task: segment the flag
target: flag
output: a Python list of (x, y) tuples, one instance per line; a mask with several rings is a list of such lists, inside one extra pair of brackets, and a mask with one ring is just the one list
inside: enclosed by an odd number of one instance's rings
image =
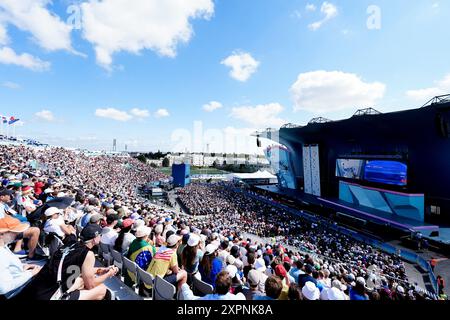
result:
[(15, 117), (11, 117), (9, 121), (9, 125), (11, 125), (19, 121), (21, 119), (16, 119)]

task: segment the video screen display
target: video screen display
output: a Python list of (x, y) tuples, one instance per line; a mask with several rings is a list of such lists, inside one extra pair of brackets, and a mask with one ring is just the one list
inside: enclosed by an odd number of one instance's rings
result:
[(350, 159), (336, 159), (336, 176), (343, 178), (357, 180), (362, 180), (370, 182), (393, 185), (400, 186), (407, 186), (407, 165), (399, 161), (383, 160), (372, 160)]
[(337, 159), (336, 162), (336, 176), (339, 177), (351, 179), (355, 179), (359, 180), (362, 179), (362, 173), (365, 161), (364, 160), (352, 159)]
[(364, 172), (364, 180), (372, 182), (402, 186), (407, 186), (407, 165), (403, 163), (396, 161), (389, 161), (375, 160), (373, 161), (367, 161)]

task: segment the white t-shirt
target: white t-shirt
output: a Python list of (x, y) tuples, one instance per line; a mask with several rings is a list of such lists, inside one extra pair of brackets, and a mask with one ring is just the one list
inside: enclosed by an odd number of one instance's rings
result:
[(108, 245), (114, 246), (115, 242), (119, 235), (116, 231), (108, 227), (105, 227), (103, 230), (101, 239), (101, 243)]
[(134, 235), (129, 232), (124, 235), (124, 239), (122, 245), (122, 253), (124, 253), (128, 252), (129, 248), (129, 247), (131, 244), (136, 238)]
[(47, 233), (52, 233), (52, 232), (56, 233), (59, 237), (64, 238), (65, 236), (65, 234), (61, 228), (61, 226), (65, 224), (65, 223), (62, 217), (60, 217), (56, 219), (51, 219), (46, 222), (44, 227), (44, 231)]
[(0, 295), (5, 295), (9, 299), (16, 295), (22, 288), (32, 277), (31, 271), (23, 271), (23, 265), (19, 258), (15, 255), (6, 247), (0, 247)]

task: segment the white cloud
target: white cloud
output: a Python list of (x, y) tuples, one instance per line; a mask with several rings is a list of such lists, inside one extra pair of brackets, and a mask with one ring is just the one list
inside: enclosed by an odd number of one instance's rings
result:
[(33, 40), (40, 46), (45, 49), (50, 51), (59, 50), (65, 50), (72, 51), (70, 34), (71, 28), (56, 15), (48, 10), (47, 6), (52, 4), (51, 0), (2, 0), (0, 3), (0, 44), (3, 31), (3, 40), (6, 34), (2, 29), (6, 24), (11, 24), (23, 31), (31, 33)]
[(97, 109), (95, 113), (96, 116), (99, 117), (106, 118), (118, 121), (123, 121), (123, 122), (131, 120), (133, 117), (125, 111), (123, 111), (113, 108), (107, 108), (103, 109)]
[(231, 116), (236, 119), (248, 123), (257, 128), (280, 127), (287, 122), (279, 117), (279, 114), (284, 110), (283, 106), (278, 103), (269, 103), (269, 104), (253, 106), (248, 106), (236, 107), (232, 109)]
[(94, 46), (98, 63), (109, 70), (113, 61), (113, 54), (122, 51), (137, 54), (146, 49), (154, 51), (163, 56), (174, 57), (178, 43), (188, 43), (193, 34), (191, 19), (210, 19), (214, 12), (214, 4), (212, 0), (134, 0), (131, 6), (129, 0), (90, 0), (81, 4), (83, 15), (83, 37)]
[(6, 81), (2, 83), (2, 86), (9, 89), (14, 90), (20, 89), (22, 87), (18, 84), (13, 82), (7, 81)]
[(49, 122), (53, 122), (56, 120), (54, 115), (51, 111), (47, 110), (42, 110), (42, 111), (35, 113), (35, 116), (41, 120)]
[(407, 97), (414, 100), (419, 101), (423, 101), (424, 103), (433, 97), (450, 93), (450, 73), (441, 80), (435, 82), (435, 86), (427, 88), (415, 90), (410, 90), (406, 92)]
[(1, 24), (1, 19), (0, 21), (0, 45), (6, 45), (8, 42), (9, 41), (6, 28)]
[(134, 109), (130, 110), (131, 115), (132, 115), (138, 118), (146, 118), (150, 116), (150, 114), (149, 110), (144, 109), (132, 108)]
[(305, 7), (306, 11), (312, 12), (316, 11), (316, 6), (313, 4), (308, 3)]
[(239, 81), (244, 82), (248, 80), (252, 74), (256, 72), (260, 64), (260, 62), (256, 60), (248, 53), (236, 51), (231, 55), (222, 61), (221, 60), (221, 64), (231, 68), (230, 75), (234, 79)]
[(15, 65), (24, 67), (30, 69), (34, 71), (44, 71), (50, 69), (50, 63), (39, 59), (27, 53), (18, 54), (12, 49), (8, 47), (0, 48), (0, 63), (10, 65)]
[(203, 110), (207, 112), (211, 112), (223, 107), (223, 106), (220, 102), (214, 101), (212, 101), (207, 104), (203, 105)]
[(294, 111), (308, 111), (318, 113), (325, 113), (350, 108), (374, 106), (379, 99), (383, 98), (386, 87), (383, 83), (377, 82), (369, 83), (362, 80), (358, 75), (350, 73), (346, 73), (338, 71), (314, 71), (300, 74), (290, 90), (294, 101)]
[(324, 2), (321, 7), (321, 13), (323, 13), (325, 17), (321, 20), (313, 23), (308, 26), (311, 30), (315, 31), (319, 29), (324, 23), (330, 20), (338, 15), (338, 11), (337, 7), (333, 4), (328, 2)]
[(167, 111), (169, 110), (163, 109), (159, 109), (156, 111), (154, 116), (157, 118), (161, 118), (170, 116), (169, 112)]

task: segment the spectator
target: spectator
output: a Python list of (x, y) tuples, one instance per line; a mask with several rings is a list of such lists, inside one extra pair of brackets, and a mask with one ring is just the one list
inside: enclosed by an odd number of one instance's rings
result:
[(8, 247), (16, 238), (19, 233), (23, 233), (29, 228), (29, 224), (21, 223), (20, 221), (9, 216), (0, 219), (0, 295), (5, 296), (8, 300), (19, 294), (31, 280), (35, 276), (40, 272), (41, 267), (33, 264), (22, 264), (18, 257), (12, 253)]
[(275, 276), (271, 276), (266, 280), (265, 285), (265, 291), (266, 295), (264, 296), (258, 296), (253, 299), (257, 301), (268, 300), (278, 300), (282, 294), (283, 286), (281, 279)]
[(119, 216), (116, 214), (109, 214), (106, 218), (107, 225), (102, 231), (101, 243), (111, 246), (114, 246), (115, 242), (117, 239), (119, 235), (115, 228), (119, 220)]
[(288, 300), (293, 301), (302, 301), (303, 299), (303, 295), (299, 287), (296, 283), (291, 283), (289, 288), (288, 299)]
[(362, 301), (369, 300), (369, 298), (367, 294), (366, 295), (366, 290), (365, 285), (366, 287), (366, 282), (364, 278), (360, 277), (356, 279), (356, 285), (351, 288), (350, 293), (350, 300), (355, 301)]
[[(203, 252), (199, 249), (200, 243), (200, 238), (196, 233), (191, 233), (186, 247), (184, 249), (182, 255), (182, 264), (189, 276), (196, 276), (198, 272), (198, 267), (200, 262), (203, 257)], [(196, 277), (200, 278), (200, 274)]]
[(128, 251), (131, 244), (136, 238), (132, 233), (131, 235), (131, 229), (133, 225), (134, 221), (130, 219), (125, 219), (122, 223), (121, 229), (117, 238), (114, 245), (114, 249), (119, 252), (126, 256), (127, 256)]
[(153, 258), (147, 271), (155, 277), (160, 276), (170, 283), (180, 288), (187, 280), (187, 272), (184, 270), (179, 270), (176, 252), (179, 242), (181, 238), (175, 235), (173, 235), (168, 238), (166, 246), (161, 246)]
[(311, 265), (307, 264), (305, 267), (305, 273), (303, 274), (299, 274), (299, 286), (302, 290), (303, 288), (307, 282), (311, 282), (315, 285), (317, 284), (317, 280), (312, 277), (313, 271), (314, 273), (314, 269)]
[(187, 284), (185, 284), (181, 287), (183, 300), (234, 300), (232, 301), (246, 300), (244, 295), (242, 293), (234, 294), (230, 293), (231, 288), (232, 284), (232, 279), (227, 271), (223, 271), (218, 274), (216, 279), (215, 288), (215, 293), (199, 298), (200, 297), (195, 297)]
[(50, 207), (45, 211), (46, 221), (44, 227), (44, 231), (48, 234), (54, 233), (61, 239), (65, 239), (66, 236), (75, 235), (76, 233), (75, 229), (70, 225), (66, 224), (62, 215), (62, 211), (59, 209), (54, 207)]
[[(107, 300), (111, 299), (111, 293), (103, 283), (109, 278), (114, 277), (118, 271), (117, 267), (103, 268), (95, 268), (95, 257), (92, 249), (100, 243), (101, 235), (101, 227), (94, 224), (90, 224), (82, 230), (80, 235), (81, 241), (74, 244), (62, 247), (55, 253), (53, 258), (46, 264), (42, 270), (31, 282), (17, 297), (20, 300), (49, 300), (59, 287), (57, 280), (59, 267), (63, 258), (61, 275), (62, 277), (61, 286), (64, 293), (62, 300)], [(74, 271), (80, 275), (71, 284), (68, 280), (74, 275)]]
[(309, 281), (307, 282), (306, 282), (302, 290), (302, 293), (305, 301), (306, 300), (313, 301), (321, 299), (320, 298), (320, 291), (316, 286), (314, 282)]
[(209, 244), (205, 249), (205, 253), (199, 267), (200, 274), (203, 281), (215, 287), (216, 278), (219, 273), (223, 271), (224, 266), (221, 260), (217, 255), (218, 248), (213, 244)]
[(255, 298), (259, 296), (263, 296), (264, 294), (265, 293), (260, 290), (260, 286), (264, 277), (263, 278), (263, 274), (259, 271), (253, 269), (249, 271), (247, 279), (247, 284), (248, 282), (249, 289), (244, 289), (243, 293), (245, 296), (247, 300), (255, 300)]

